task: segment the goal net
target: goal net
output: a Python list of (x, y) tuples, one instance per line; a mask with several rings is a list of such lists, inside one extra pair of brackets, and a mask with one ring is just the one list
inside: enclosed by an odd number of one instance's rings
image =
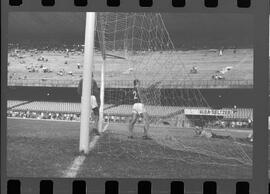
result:
[[(102, 136), (100, 143), (96, 146), (97, 153), (108, 155), (113, 158), (125, 157), (126, 160), (132, 160), (149, 162), (158, 160), (168, 166), (170, 162), (186, 162), (190, 164), (225, 165), (239, 166), (240, 165), (252, 165), (252, 148), (250, 144), (240, 143), (239, 139), (249, 135), (237, 134), (227, 129), (218, 129), (213, 123), (222, 121), (223, 116), (212, 115), (208, 116), (200, 115), (188, 115), (184, 113), (186, 109), (198, 110), (205, 109), (213, 110), (199, 89), (194, 88), (194, 84), (199, 82), (198, 78), (190, 75), (190, 69), (193, 65), (182, 60), (185, 52), (176, 50), (160, 14), (154, 13), (98, 13), (96, 19), (95, 58), (94, 63), (95, 69), (94, 76), (99, 83), (100, 78), (101, 64), (105, 63), (105, 70), (104, 121), (111, 123)], [(141, 140), (143, 128), (142, 118), (139, 118), (134, 130), (137, 135), (132, 141), (128, 139), (128, 123), (132, 110), (133, 100), (132, 91), (134, 78), (140, 80), (141, 84), (139, 92), (142, 101), (150, 117), (150, 128), (149, 133), (153, 140), (147, 141)], [(218, 138), (197, 137), (194, 131), (195, 126), (203, 126), (213, 133), (218, 134)]]

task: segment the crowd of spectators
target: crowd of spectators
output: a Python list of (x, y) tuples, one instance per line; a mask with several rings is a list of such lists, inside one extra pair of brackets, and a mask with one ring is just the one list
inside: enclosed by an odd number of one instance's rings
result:
[[(76, 121), (80, 121), (80, 114), (78, 113), (63, 113), (51, 112), (33, 111), (25, 111), (9, 110), (7, 113), (7, 117), (23, 118), (28, 119), (26, 118), (33, 119), (38, 119), (57, 120)], [(104, 118), (105, 122), (111, 122), (124, 123), (128, 120), (127, 117), (116, 116), (110, 115), (111, 116), (105, 115)], [(142, 122), (142, 118), (141, 120), (140, 118), (138, 122)]]
[[(35, 45), (35, 47), (33, 47), (34, 45), (29, 44), (23, 45), (25, 46), (18, 44), (10, 44), (8, 49), (9, 51), (9, 57), (12, 58), (17, 58), (18, 62), (21, 64), (26, 64), (24, 69), (30, 73), (54, 73), (58, 76), (73, 76), (73, 72), (71, 71), (66, 72), (66, 70), (62, 68), (58, 71), (53, 72), (55, 71), (54, 70), (50, 68), (45, 64), (50, 60), (44, 56), (43, 55), (45, 51), (48, 52), (57, 53), (62, 55), (66, 58), (69, 58), (70, 55), (81, 55), (83, 52), (83, 46), (81, 45), (64, 45), (58, 46), (60, 45), (47, 46)], [(36, 56), (37, 57), (37, 64), (27, 64), (26, 63), (24, 59), (28, 54), (32, 57)], [(27, 79), (27, 75), (19, 76), (15, 76), (15, 73), (9, 75), (9, 79)], [(81, 69), (82, 65), (80, 63), (76, 63), (77, 69)], [(64, 60), (64, 64), (68, 64), (68, 60)], [(8, 67), (10, 64), (10, 62), (8, 62)]]
[[(26, 111), (20, 110), (22, 111), (16, 110), (9, 110), (7, 113), (7, 117), (31, 119), (37, 119), (56, 120), (75, 121), (80, 121), (80, 114), (78, 113), (62, 113), (52, 112), (32, 111)], [(105, 122), (124, 123), (126, 123), (129, 119), (129, 117), (127, 116), (119, 116), (109, 115), (105, 115), (104, 118)], [(138, 123), (140, 123), (142, 122), (142, 118), (138, 118)]]
[(245, 119), (239, 120), (235, 119), (237, 120), (220, 120), (212, 122), (210, 122), (204, 127), (217, 128), (253, 128), (253, 121), (250, 119)]
[[(80, 114), (78, 113), (64, 113), (50, 112), (32, 111), (28, 111), (30, 110), (24, 111), (10, 110), (6, 113), (8, 117), (23, 118), (28, 119), (26, 118), (39, 119), (53, 120), (74, 121), (80, 121)], [(230, 120), (225, 120), (213, 121), (208, 123), (204, 125), (204, 128), (233, 128), (237, 129), (244, 128), (248, 128), (252, 129), (253, 127), (253, 122), (250, 118), (246, 120), (238, 121), (234, 120), (228, 121)], [(109, 115), (105, 115), (104, 118), (105, 122), (122, 123), (127, 123), (129, 120), (129, 116), (121, 116)], [(155, 125), (170, 125), (174, 122), (166, 121), (162, 120), (164, 119), (156, 119), (152, 118), (151, 123)], [(138, 123), (143, 123), (142, 118), (138, 118)]]
[(64, 120), (75, 121), (79, 121), (80, 119), (80, 115), (75, 113), (62, 113), (50, 112), (32, 111), (20, 111), (10, 110), (7, 112), (7, 116), (10, 117), (24, 118), (41, 119), (58, 120)]
[(16, 43), (9, 43), (8, 45), (8, 49), (9, 51), (16, 50), (28, 51), (33, 52), (36, 54), (41, 53), (44, 51), (55, 51), (62, 52), (71, 51), (82, 52), (84, 47), (84, 45), (80, 44), (60, 43), (45, 41), (41, 41), (35, 42), (29, 41), (31, 42)]

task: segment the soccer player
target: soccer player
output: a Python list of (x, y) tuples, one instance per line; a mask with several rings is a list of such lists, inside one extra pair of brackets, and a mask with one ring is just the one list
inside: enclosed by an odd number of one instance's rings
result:
[(149, 124), (149, 117), (148, 113), (147, 113), (143, 103), (141, 101), (139, 90), (138, 90), (140, 86), (140, 81), (137, 79), (135, 79), (133, 83), (134, 83), (133, 93), (133, 97), (134, 103), (132, 111), (132, 117), (129, 123), (129, 134), (130, 132), (129, 138), (133, 138), (133, 129), (136, 122), (139, 116), (142, 116), (144, 121), (144, 132), (143, 139), (152, 139), (148, 136)]
[[(99, 114), (100, 98), (99, 93), (99, 89), (92, 73), (92, 80), (91, 95), (91, 99), (92, 117), (94, 121), (94, 126), (93, 130), (94, 134), (99, 135), (101, 134), (99, 133), (98, 128)], [(81, 79), (78, 86), (77, 91), (80, 96), (82, 95), (82, 87), (83, 79)]]
[(222, 56), (223, 55), (224, 47), (223, 47), (219, 49), (219, 56)]

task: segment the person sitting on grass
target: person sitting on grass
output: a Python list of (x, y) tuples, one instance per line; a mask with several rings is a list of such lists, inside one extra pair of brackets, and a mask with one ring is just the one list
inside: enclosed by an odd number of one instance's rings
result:
[[(195, 126), (194, 131), (196, 135), (196, 136), (210, 138), (227, 139), (233, 139), (233, 137), (229, 135), (225, 136), (226, 135), (219, 135), (214, 133), (209, 129), (203, 129), (201, 126), (201, 128), (197, 126)], [(253, 141), (253, 131), (249, 133), (248, 137), (235, 138), (236, 141), (241, 142), (245, 142), (252, 143)]]
[(214, 133), (209, 129), (203, 129), (203, 127), (199, 128), (201, 127), (195, 126), (194, 130), (196, 135), (200, 137), (212, 138), (227, 139), (231, 139), (232, 137), (228, 135), (229, 136), (219, 135)]

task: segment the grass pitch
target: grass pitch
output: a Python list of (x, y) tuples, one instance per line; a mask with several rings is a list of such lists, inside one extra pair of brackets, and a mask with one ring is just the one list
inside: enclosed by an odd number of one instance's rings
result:
[[(92, 151), (86, 156), (84, 161), (78, 170), (76, 177), (85, 177), (146, 178), (251, 178), (252, 174), (252, 166), (243, 164), (232, 159), (226, 159), (219, 157), (212, 153), (201, 152), (204, 150), (210, 150), (214, 149), (222, 155), (238, 153), (232, 150), (229, 140), (208, 140), (192, 136), (191, 130), (185, 129), (170, 129), (163, 127), (151, 127), (150, 132), (152, 140), (144, 140), (141, 138), (142, 134), (142, 129), (138, 126), (135, 127), (136, 135), (134, 139), (128, 139), (127, 125), (113, 124), (102, 135)], [(75, 159), (78, 155), (79, 131), (79, 122), (47, 121), (39, 120), (7, 119), (7, 176), (12, 177), (65, 177), (65, 173)], [(243, 144), (242, 147), (248, 155), (252, 158), (252, 144)], [(245, 136), (246, 132), (242, 132), (234, 136)]]

